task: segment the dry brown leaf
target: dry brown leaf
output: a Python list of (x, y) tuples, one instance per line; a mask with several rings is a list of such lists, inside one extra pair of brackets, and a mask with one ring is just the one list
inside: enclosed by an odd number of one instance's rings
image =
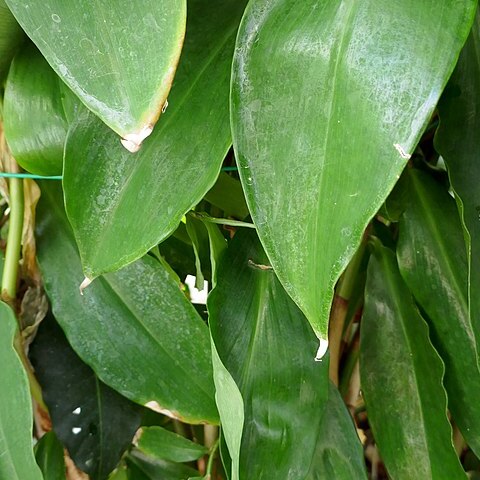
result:
[(24, 199), (25, 203), (24, 210), (24, 220), (22, 238), (23, 275), (30, 280), (36, 285), (40, 285), (41, 281), (41, 277), (36, 260), (36, 246), (34, 233), (35, 229), (35, 217), (36, 207), (41, 195), (40, 189), (34, 180), (28, 179), (24, 179)]

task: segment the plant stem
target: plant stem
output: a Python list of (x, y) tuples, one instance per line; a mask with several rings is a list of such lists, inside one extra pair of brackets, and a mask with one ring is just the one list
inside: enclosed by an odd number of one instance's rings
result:
[(2, 297), (8, 304), (13, 304), (15, 300), (17, 287), (19, 262), (20, 258), (22, 234), (24, 214), (24, 198), (23, 179), (13, 178), (9, 182), (10, 210), (9, 225), (3, 275), (2, 280)]
[(213, 463), (219, 444), (219, 438), (217, 438), (210, 451), (210, 454), (207, 465), (206, 473), (205, 478), (206, 476), (206, 480), (210, 480), (211, 478), (212, 471), (213, 467)]
[[(24, 215), (24, 180), (20, 178), (9, 178), (9, 203), (10, 207), (9, 224), (3, 274), (2, 277), (2, 287), (1, 296), (4, 301), (12, 306), (16, 312), (15, 305), (16, 301), (19, 265), (22, 239)], [(21, 360), (27, 374), (32, 396), (43, 410), (48, 411), (47, 407), (43, 400), (41, 388), (33, 372), (23, 346), (23, 340), (20, 332), (18, 332), (14, 341), (14, 346)], [(15, 161), (10, 157), (8, 162), (13, 173), (19, 173), (19, 168)]]
[(214, 425), (208, 425), (208, 424), (204, 426), (204, 444), (207, 448), (212, 449), (215, 444), (218, 438), (218, 427)]

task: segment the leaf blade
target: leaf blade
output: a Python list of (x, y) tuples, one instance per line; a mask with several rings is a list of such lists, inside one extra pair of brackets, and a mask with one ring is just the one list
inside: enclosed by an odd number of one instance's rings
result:
[(383, 460), (392, 479), (413, 478), (435, 479), (444, 477), (462, 479), (466, 477), (453, 447), (451, 426), (448, 421), (446, 395), (442, 383), (444, 368), (440, 358), (430, 343), (427, 325), (416, 309), (411, 294), (400, 276), (393, 252), (376, 243), (368, 268), (365, 301), (360, 340), (360, 363), (361, 383), (370, 423)]
[[(454, 6), (448, 2), (423, 2), (419, 10), (417, 2), (410, 1), (386, 8), (383, 2), (306, 2), (257, 0), (250, 3), (240, 27), (233, 69), (231, 97), (231, 117), (233, 138), (240, 175), (249, 207), (260, 237), (275, 270), (287, 291), (303, 311), (320, 339), (327, 340), (327, 325), (334, 284), (356, 250), (365, 227), (394, 185), (433, 110), (470, 28), (476, 4), (472, 2)], [(433, 57), (439, 42), (448, 45), (440, 63)], [(438, 30), (438, 8), (445, 26)], [(430, 71), (427, 81), (424, 71)]]
[[(43, 320), (30, 350), (30, 357), (42, 389), (43, 397), (48, 407), (54, 430), (58, 438), (67, 449), (70, 456), (78, 468), (89, 474), (92, 480), (103, 480), (116, 467), (122, 455), (129, 445), (141, 421), (141, 408), (101, 382), (90, 368), (84, 364), (72, 349), (60, 327), (51, 316)], [(63, 446), (61, 449), (63, 461)]]
[[(401, 274), (410, 290), (429, 317), (430, 321), (432, 339), (445, 363), (445, 386), (449, 395), (449, 407), (456, 422), (466, 440), (475, 452), (480, 450), (479, 438), (480, 430), (480, 408), (470, 400), (480, 394), (480, 372), (477, 341), (470, 317), (468, 304), (467, 265), (467, 257), (460, 220), (455, 202), (447, 192), (422, 172), (411, 170), (409, 174), (411, 187), (409, 191), (410, 204), (401, 217), (397, 256)], [(468, 378), (464, 373), (469, 372)]]
[[(344, 466), (355, 478), (366, 478), (361, 448), (348, 413), (338, 393), (331, 391), (331, 402), (339, 402), (339, 409), (327, 409), (329, 395), (328, 362), (315, 363), (309, 347), (316, 344), (316, 339), (302, 313), (285, 292), (271, 268), (255, 232), (244, 230), (237, 233), (222, 257), (217, 273), (217, 284), (207, 301), (212, 337), (219, 357), (231, 375), (243, 398), (244, 410), (244, 421), (239, 459), (239, 479), (270, 478), (273, 470), (279, 478), (291, 479), (302, 478), (321, 478), (323, 463), (315, 458), (330, 449), (339, 453), (334, 462), (336, 467)], [(339, 423), (347, 427), (344, 432), (329, 429), (335, 422), (327, 423), (326, 418), (335, 411), (340, 418)], [(340, 446), (324, 440), (324, 435), (345, 435), (346, 440)], [(236, 433), (243, 425), (236, 423), (235, 430), (228, 432), (224, 424), (224, 435)], [(236, 452), (230, 451), (234, 462)], [(217, 395), (222, 389), (217, 384)]]
[[(174, 231), (187, 211), (197, 204), (214, 183), (219, 173), (221, 164), (231, 144), (228, 116), (228, 100), (230, 65), (236, 31), (245, 2), (215, 0), (211, 2), (192, 0), (189, 5), (190, 16), (183, 54), (170, 97), (170, 104), (161, 122), (134, 158), (118, 145), (117, 139), (91, 115), (82, 116), (69, 132), (65, 151), (64, 182), (67, 214), (74, 230), (86, 276), (92, 279), (100, 274), (117, 269), (139, 258)], [(82, 152), (83, 162), (78, 162), (78, 152)]]
[[(57, 0), (49, 0), (40, 4), (36, 2), (18, 2), (6, 0), (17, 20), (45, 57), (55, 71), (91, 111), (97, 115), (111, 128), (123, 138), (137, 134), (136, 143), (140, 144), (152, 129), (160, 114), (167, 97), (181, 50), (185, 30), (186, 0), (167, 0), (160, 2), (141, 0), (133, 9), (129, 2), (122, 0), (108, 7), (100, 0), (94, 2), (83, 0), (70, 4)], [(85, 55), (78, 55), (79, 46)], [(162, 50), (158, 50), (158, 44), (162, 44)]]
[(2, 381), (3, 387), (0, 391), (0, 475), (11, 480), (42, 480), (42, 475), (33, 455), (32, 440), (32, 408), (27, 376), (13, 346), (15, 336), (17, 329), (17, 323), (12, 311), (7, 304), (0, 302), (0, 362), (3, 367)]
[(145, 455), (178, 463), (194, 461), (200, 458), (204, 455), (208, 453), (208, 449), (202, 445), (193, 442), (182, 436), (165, 429), (158, 426), (143, 427), (135, 446)]
[[(38, 259), (55, 317), (65, 332), (70, 343), (82, 359), (93, 368), (101, 380), (135, 402), (162, 410), (166, 414), (194, 423), (205, 422), (218, 423), (218, 414), (215, 407), (210, 348), (207, 328), (168, 271), (161, 263), (148, 256), (118, 272), (98, 279), (80, 296), (76, 278), (82, 271), (73, 236), (63, 209), (60, 189), (55, 184), (42, 184), (42, 197), (39, 207), (37, 230)], [(159, 367), (176, 375), (158, 376)], [(117, 328), (125, 337), (138, 340), (125, 342), (117, 334)], [(78, 315), (85, 319), (79, 323)]]

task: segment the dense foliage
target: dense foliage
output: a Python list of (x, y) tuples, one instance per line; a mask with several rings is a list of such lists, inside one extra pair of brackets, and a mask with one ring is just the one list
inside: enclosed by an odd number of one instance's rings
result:
[(2, 274), (0, 312), (0, 480), (157, 480), (332, 480), (390, 479), (407, 480), (480, 478), (480, 82), (480, 20), (476, 0), (249, 0), (140, 0), (136, 2), (91, 0), (0, 0), (0, 193), (0, 270)]

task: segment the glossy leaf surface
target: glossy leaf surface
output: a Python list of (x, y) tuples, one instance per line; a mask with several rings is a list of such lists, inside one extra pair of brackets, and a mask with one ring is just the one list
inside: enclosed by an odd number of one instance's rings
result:
[(123, 138), (131, 136), (134, 143), (140, 143), (149, 133), (157, 120), (169, 92), (182, 46), (185, 29), (186, 0), (138, 0), (133, 7), (128, 0), (119, 0), (112, 4), (97, 0), (79, 0), (71, 3), (60, 0), (47, 0), (43, 2), (6, 0), (18, 21), (63, 81), (71, 88), (87, 107)]
[(16, 56), (12, 63), (7, 82), (4, 100), (4, 125), (6, 138), (13, 155), (19, 164), (29, 172), (40, 175), (61, 175), (63, 167), (63, 150), (68, 127), (62, 96), (69, 95), (73, 96), (50, 67), (39, 51), (31, 44), (27, 44)]
[(17, 323), (13, 313), (9, 306), (0, 301), (0, 365), (2, 366), (0, 396), (0, 478), (11, 480), (42, 480), (42, 475), (33, 455), (32, 442), (32, 407), (27, 376), (19, 358), (13, 347), (14, 338), (17, 330)]
[(79, 247), (85, 274), (89, 278), (117, 269), (140, 257), (174, 230), (186, 212), (198, 202), (212, 186), (219, 172), (222, 161), (231, 143), (228, 116), (228, 99), (230, 68), (236, 32), (245, 2), (234, 0), (192, 0), (189, 4), (189, 20), (183, 53), (169, 100), (169, 106), (157, 128), (138, 154), (132, 156), (121, 147), (113, 134), (92, 115), (82, 116), (69, 133), (65, 152), (64, 183), (67, 213), (74, 230)]
[(188, 462), (196, 460), (204, 455), (208, 453), (208, 449), (202, 445), (193, 442), (175, 433), (157, 426), (143, 428), (136, 442), (137, 448), (143, 453), (148, 456), (168, 460), (175, 462)]
[(100, 278), (80, 296), (77, 279), (81, 276), (81, 266), (72, 233), (63, 210), (61, 192), (57, 185), (46, 183), (42, 185), (42, 195), (38, 215), (38, 256), (47, 291), (57, 320), (65, 332), (70, 343), (82, 359), (93, 368), (100, 379), (130, 399), (193, 423), (206, 421), (216, 423), (218, 416), (215, 405), (209, 337), (207, 328), (170, 274), (160, 262), (148, 256), (114, 274)]
[(447, 163), (451, 183), (461, 207), (461, 212), (466, 229), (467, 247), (468, 251), (469, 287), (468, 298), (472, 324), (478, 338), (480, 334), (480, 295), (478, 294), (480, 286), (480, 191), (478, 187), (478, 181), (480, 170), (480, 145), (478, 141), (480, 133), (480, 58), (478, 54), (480, 47), (480, 14), (477, 10), (477, 15), (471, 34), (460, 56), (459, 61), (439, 104), (440, 124), (435, 140), (435, 145)]
[(371, 257), (368, 269), (364, 311), (362, 319), (360, 358), (361, 383), (370, 425), (390, 478), (402, 480), (409, 478), (435, 479), (446, 478), (454, 480), (466, 478), (452, 444), (452, 430), (447, 418), (447, 401), (442, 379), (444, 371), (442, 361), (429, 341), (427, 325), (418, 312), (408, 289), (400, 275), (394, 254), (388, 249), (377, 244)]
[(35, 447), (35, 458), (42, 472), (44, 479), (49, 480), (65, 480), (66, 478), (65, 474), (64, 447), (58, 439), (53, 431), (49, 431), (38, 442)]
[(49, 410), (53, 425), (53, 429), (68, 451), (71, 458), (80, 469), (89, 474), (92, 480), (104, 480), (117, 465), (122, 455), (131, 442), (141, 420), (141, 408), (99, 381), (92, 369), (82, 362), (70, 346), (61, 329), (52, 317), (47, 317), (42, 323), (29, 352), (38, 379), (42, 387), (42, 393)]
[(0, 0), (0, 82), (2, 82), (7, 73), (11, 61), (18, 47), (22, 42), (24, 38), (24, 34), (21, 28), (10, 11), (4, 0)]
[(410, 171), (409, 206), (404, 213), (400, 225), (400, 233), (397, 255), (401, 273), (410, 290), (430, 318), (432, 340), (445, 363), (445, 386), (449, 395), (449, 407), (457, 424), (466, 440), (475, 451), (480, 452), (480, 405), (471, 399), (480, 398), (480, 370), (478, 360), (478, 349), (468, 310), (468, 279), (467, 254), (459, 215), (455, 201), (448, 192), (423, 172)]
[[(238, 386), (243, 398), (245, 417), (239, 463), (240, 479), (270, 479), (274, 471), (276, 477), (284, 479), (319, 478), (323, 468), (319, 459), (328, 456), (334, 469), (347, 470), (355, 478), (366, 478), (362, 457), (362, 451), (347, 411), (338, 393), (331, 396), (332, 402), (341, 402), (337, 409), (329, 407), (328, 362), (314, 362), (312, 353), (315, 349), (316, 339), (304, 316), (282, 287), (270, 266), (255, 232), (246, 229), (237, 232), (221, 262), (217, 274), (217, 286), (209, 296), (208, 303), (211, 333), (220, 358)], [(330, 439), (345, 436), (349, 441), (322, 445), (320, 438), (325, 436)], [(324, 416), (337, 414), (340, 418), (330, 422)], [(341, 424), (345, 429), (338, 429)]]
[[(233, 70), (231, 101), (233, 138), (242, 182), (250, 210), (265, 249), (284, 287), (305, 313), (319, 338), (327, 339), (327, 325), (334, 284), (356, 249), (366, 225), (388, 195), (409, 158), (451, 72), (472, 23), (477, 1), (456, 2), (431, 0), (392, 2), (385, 0), (349, 1), (309, 0), (298, 3), (294, 0), (255, 0), (250, 3), (239, 32)], [(438, 45), (442, 45), (442, 55), (437, 55)]]

